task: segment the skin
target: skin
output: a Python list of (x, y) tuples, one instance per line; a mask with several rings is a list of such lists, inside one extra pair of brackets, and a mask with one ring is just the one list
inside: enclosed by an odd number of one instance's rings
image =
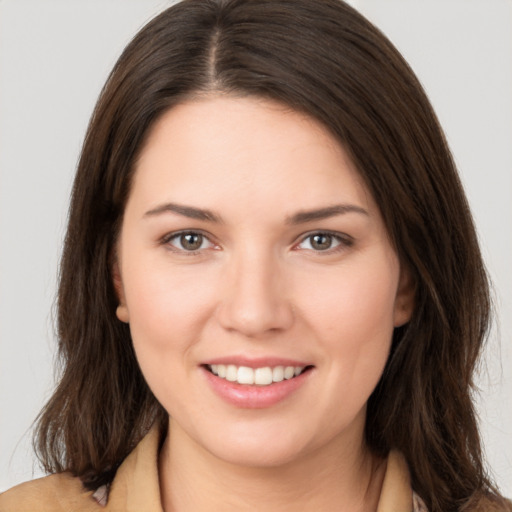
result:
[[(123, 220), (114, 275), (119, 298), (118, 319), (129, 323), (139, 364), (155, 396), (170, 414), (170, 428), (160, 456), (161, 493), (165, 510), (373, 510), (377, 503), (385, 465), (366, 450), (363, 435), (367, 400), (380, 378), (388, 356), (393, 329), (409, 320), (413, 305), (413, 288), (389, 240), (380, 212), (347, 154), (326, 129), (312, 119), (270, 101), (218, 95), (189, 101), (170, 110), (154, 125), (140, 156)], [(312, 366), (301, 387), (272, 407), (253, 409), (237, 407), (218, 396), (205, 379), (204, 362), (210, 359), (241, 355), (248, 357), (282, 357), (304, 361)], [(298, 213), (342, 204), (356, 207), (320, 219), (290, 219)], [(218, 219), (194, 219), (161, 206), (172, 203), (211, 211)], [(187, 251), (177, 233), (186, 229), (205, 235), (198, 251)], [(320, 251), (311, 236), (327, 232), (334, 235), (323, 239), (329, 247)]]

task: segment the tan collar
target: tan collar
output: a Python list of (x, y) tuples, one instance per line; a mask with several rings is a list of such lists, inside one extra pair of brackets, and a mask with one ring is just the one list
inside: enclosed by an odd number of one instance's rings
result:
[(128, 512), (163, 512), (160, 497), (160, 492), (158, 472), (158, 455), (160, 439), (159, 428), (153, 427), (124, 461), (119, 468), (110, 489), (107, 506), (103, 510), (110, 512), (122, 510)]
[(411, 512), (413, 509), (413, 499), (409, 472), (407, 464), (401, 453), (397, 451), (391, 451), (388, 457), (387, 466), (377, 510), (377, 512)]
[[(158, 470), (158, 449), (160, 442), (160, 436), (157, 428), (153, 428), (143, 439), (135, 449), (125, 460), (118, 470), (115, 478), (112, 484), (107, 505), (103, 510), (110, 512), (125, 510), (129, 512), (163, 512), (160, 497)], [(413, 508), (409, 473), (406, 462), (400, 453), (392, 451), (388, 457), (387, 466), (377, 512), (411, 512)]]

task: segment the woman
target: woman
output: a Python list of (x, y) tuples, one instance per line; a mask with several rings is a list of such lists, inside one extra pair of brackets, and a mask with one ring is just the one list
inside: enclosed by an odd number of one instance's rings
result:
[(488, 286), (467, 204), (441, 130), (418, 81), (390, 43), (360, 15), (338, 0), (219, 1), (187, 0), (163, 12), (136, 36), (116, 65), (102, 93), (89, 128), (76, 177), (61, 270), (59, 297), (59, 337), (65, 366), (61, 382), (40, 417), (37, 447), (46, 470), (57, 474), (13, 489), (0, 497), (1, 510), (131, 510), (431, 510), (506, 510), (508, 506), (485, 476), (471, 394), (473, 372), (487, 328), (489, 309)]

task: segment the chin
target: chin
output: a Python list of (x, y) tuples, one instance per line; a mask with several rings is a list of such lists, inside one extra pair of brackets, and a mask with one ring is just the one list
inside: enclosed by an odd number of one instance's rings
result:
[(301, 449), (296, 446), (290, 446), (289, 443), (284, 444), (278, 440), (267, 440), (267, 442), (257, 442), (239, 441), (226, 443), (226, 446), (218, 446), (211, 450), (212, 455), (228, 463), (241, 467), (265, 469), (281, 467), (293, 462), (295, 462), (303, 456), (305, 450)]
[(325, 443), (318, 436), (314, 436), (306, 430), (294, 432), (289, 425), (271, 425), (262, 422), (256, 425), (237, 425), (214, 432), (211, 431), (201, 439), (196, 439), (208, 452), (218, 459), (241, 467), (262, 468), (272, 468), (284, 466), (292, 462), (296, 462)]

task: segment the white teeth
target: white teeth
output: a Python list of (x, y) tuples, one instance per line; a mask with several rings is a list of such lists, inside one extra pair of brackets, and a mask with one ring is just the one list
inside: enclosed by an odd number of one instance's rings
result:
[(305, 367), (296, 367), (290, 366), (262, 367), (254, 369), (249, 367), (241, 366), (216, 364), (218, 365), (209, 365), (211, 372), (219, 377), (232, 382), (236, 382), (240, 384), (250, 385), (267, 386), (281, 381), (290, 379), (301, 374)]
[(226, 380), (233, 382), (237, 381), (238, 375), (237, 367), (233, 365), (228, 365), (227, 367), (226, 376)]
[(284, 368), (284, 378), (287, 379), (291, 379), (295, 374), (295, 368), (290, 366)]
[(238, 368), (237, 378), (237, 382), (241, 384), (247, 384), (251, 385), (254, 384), (255, 380), (255, 373), (253, 369), (248, 367), (244, 367), (242, 366)]
[(257, 385), (270, 385), (273, 381), (273, 370), (269, 367), (264, 367), (262, 368), (257, 368), (254, 372), (254, 383)]
[(272, 380), (275, 382), (280, 382), (284, 380), (284, 367), (282, 366), (278, 366), (274, 368), (273, 367), (272, 376)]

